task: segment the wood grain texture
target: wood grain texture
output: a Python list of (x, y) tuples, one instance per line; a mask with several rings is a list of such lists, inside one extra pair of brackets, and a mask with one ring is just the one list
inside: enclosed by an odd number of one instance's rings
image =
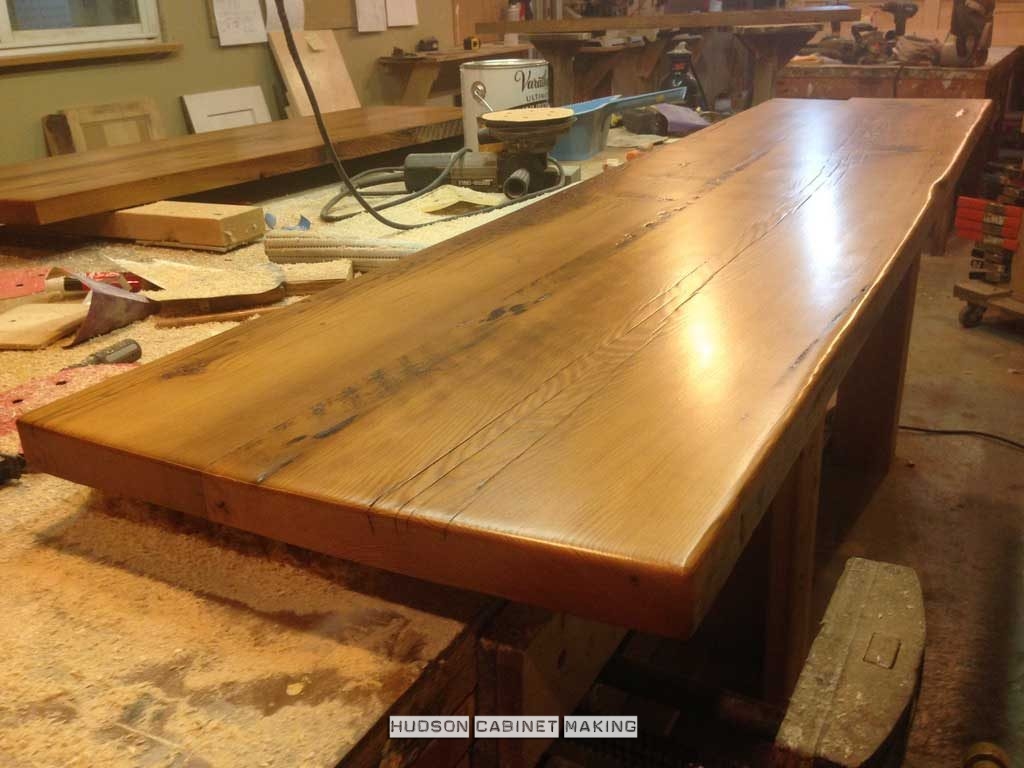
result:
[(586, 17), (578, 19), (540, 20), (513, 22), (477, 22), (476, 33), (491, 34), (517, 33), (524, 34), (540, 34), (574, 32), (599, 32), (613, 30), (642, 29), (695, 29), (752, 25), (827, 23), (834, 21), (855, 21), (861, 18), (861, 10), (845, 5), (778, 9), (680, 13), (651, 16), (603, 17)]
[[(989, 102), (957, 100), (774, 100), (432, 249), (23, 417), (19, 428), (30, 462), (45, 471), (352, 560), (662, 634), (687, 636), (700, 622), (835, 391), (913, 262), (930, 227), (933, 195), (955, 181), (988, 120)], [(99, 404), (114, 403), (136, 416), (112, 430)]]
[[(148, 142), (134, 145), (0, 166), (0, 223), (42, 224), (118, 209), (319, 166), (328, 162), (312, 117)], [(333, 113), (324, 117), (341, 158), (360, 157), (461, 135), (461, 111), (455, 108), (379, 106)]]
[[(325, 113), (358, 108), (361, 104), (333, 30), (307, 30), (295, 32), (296, 47), (317, 98), (320, 109)], [(288, 100), (294, 114), (305, 116), (313, 115), (312, 107), (289, 51), (284, 31), (270, 31), (268, 35), (269, 46), (286, 88)]]

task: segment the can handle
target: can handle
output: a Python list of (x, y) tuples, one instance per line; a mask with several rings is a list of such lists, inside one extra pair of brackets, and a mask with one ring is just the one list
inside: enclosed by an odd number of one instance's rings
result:
[(493, 112), (495, 111), (486, 100), (487, 90), (485, 85), (480, 81), (475, 81), (471, 87), (471, 94), (476, 101), (486, 108), (488, 112)]

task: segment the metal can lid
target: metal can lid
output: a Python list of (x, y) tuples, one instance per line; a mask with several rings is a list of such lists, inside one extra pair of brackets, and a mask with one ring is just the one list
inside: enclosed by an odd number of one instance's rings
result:
[(525, 67), (543, 66), (547, 66), (546, 60), (540, 59), (491, 59), (486, 60), (467, 62), (460, 65), (460, 70), (495, 69), (517, 69)]

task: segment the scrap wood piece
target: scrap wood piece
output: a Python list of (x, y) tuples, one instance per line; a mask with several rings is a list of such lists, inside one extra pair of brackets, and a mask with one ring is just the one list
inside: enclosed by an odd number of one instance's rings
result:
[[(334, 33), (330, 30), (295, 31), (295, 39), (300, 58), (318, 99), (320, 108), (323, 113), (359, 108), (361, 104)], [(313, 110), (287, 46), (284, 31), (270, 31), (268, 35), (271, 51), (285, 84), (291, 109), (288, 117), (313, 115)]]
[(819, 765), (854, 767), (869, 764), (887, 749), (899, 749), (898, 727), (911, 713), (918, 689), (925, 642), (925, 614), (920, 582), (911, 568), (852, 557), (847, 563), (823, 619), (822, 628), (812, 646), (776, 739), (777, 766), (791, 767)]
[(83, 321), (88, 313), (88, 306), (84, 303), (31, 303), (17, 306), (0, 315), (0, 349), (11, 350), (28, 350), (39, 349), (48, 345), (74, 331)]
[(278, 264), (312, 263), (335, 261), (341, 259), (351, 260), (356, 270), (363, 271), (392, 264), (427, 247), (425, 244), (412, 241), (381, 239), (358, 239), (326, 233), (321, 231), (305, 233), (272, 231), (264, 238), (264, 249), (269, 261)]
[(204, 250), (227, 251), (260, 238), (266, 229), (262, 208), (251, 206), (171, 201), (161, 201), (136, 207), (63, 222), (52, 228), (63, 234), (95, 236), (140, 241), (148, 244)]
[(314, 263), (296, 263), (283, 266), (285, 277), (285, 293), (290, 296), (297, 295), (305, 295), (323, 290), (353, 279), (354, 275), (353, 263), (351, 259), (341, 259), (337, 260)]
[(155, 318), (154, 325), (158, 328), (172, 328), (216, 322), (238, 322), (275, 312), (290, 306), (283, 304), (272, 305), (224, 312), (193, 315), (162, 317)]
[(199, 266), (183, 262), (164, 260), (141, 262), (119, 259), (118, 264), (162, 289), (142, 293), (158, 304), (160, 314), (177, 316), (194, 314), (222, 312), (273, 303), (283, 298), (285, 294), (283, 272), (279, 266), (267, 262), (242, 271)]

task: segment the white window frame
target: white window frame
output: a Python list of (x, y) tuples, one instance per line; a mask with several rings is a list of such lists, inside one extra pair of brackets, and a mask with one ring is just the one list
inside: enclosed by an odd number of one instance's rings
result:
[(161, 33), (157, 0), (136, 0), (139, 10), (139, 23), (133, 24), (21, 31), (12, 29), (7, 0), (0, 0), (0, 56), (91, 49), (124, 45), (133, 42), (141, 43), (160, 39)]

